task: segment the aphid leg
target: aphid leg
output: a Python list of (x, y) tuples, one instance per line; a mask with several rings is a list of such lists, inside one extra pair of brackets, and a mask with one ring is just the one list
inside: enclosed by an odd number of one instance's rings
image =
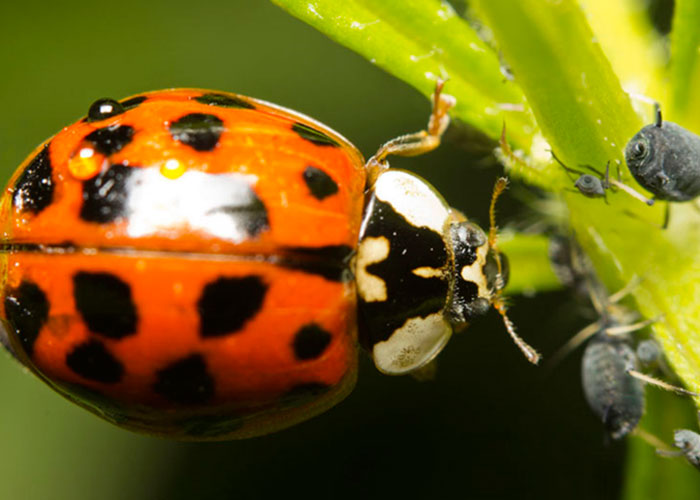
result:
[(664, 317), (661, 315), (654, 318), (649, 319), (641, 321), (631, 324), (627, 325), (623, 325), (605, 328), (605, 334), (613, 336), (618, 335), (622, 335), (640, 330), (658, 321)]
[(433, 97), (432, 112), (426, 129), (421, 131), (400, 136), (389, 141), (382, 145), (374, 156), (367, 161), (368, 179), (368, 185), (372, 185), (380, 173), (388, 167), (387, 157), (391, 155), (404, 156), (414, 156), (423, 154), (433, 150), (439, 146), (441, 139), (450, 122), (448, 112), (456, 103), (455, 97), (442, 93), (445, 81), (438, 79)]
[(614, 179), (612, 179), (608, 182), (613, 186), (620, 189), (632, 197), (644, 203), (649, 206), (654, 205), (655, 201), (651, 198), (647, 198), (643, 195), (637, 191), (623, 183)]
[(653, 377), (640, 372), (631, 368), (627, 368), (626, 372), (631, 376), (643, 382), (679, 395), (696, 397), (700, 397), (700, 393), (693, 392), (677, 386), (664, 382)]
[(625, 286), (613, 294), (609, 296), (607, 300), (611, 304), (616, 304), (631, 293), (638, 287), (642, 280), (638, 275), (634, 275), (628, 282)]
[(575, 174), (580, 176), (586, 174), (582, 170), (578, 170), (570, 167), (563, 163), (558, 157), (553, 150), (548, 150), (557, 163), (559, 163), (564, 169), (571, 180), (573, 181), (577, 180), (570, 174)]
[(588, 325), (579, 331), (560, 348), (559, 348), (549, 360), (547, 364), (548, 369), (558, 365), (561, 361), (582, 344), (589, 338), (596, 334), (602, 328), (603, 320), (599, 320)]
[(662, 226), (662, 230), (666, 230), (668, 227), (670, 219), (671, 204), (668, 202), (666, 202), (664, 217)]
[(660, 451), (671, 453), (675, 453), (663, 440), (639, 427), (636, 427), (631, 433), (631, 435), (638, 437), (657, 450), (657, 454), (659, 450)]

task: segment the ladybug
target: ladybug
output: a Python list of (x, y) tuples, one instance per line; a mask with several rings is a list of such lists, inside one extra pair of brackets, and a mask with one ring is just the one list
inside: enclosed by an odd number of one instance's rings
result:
[(387, 155), (416, 155), (436, 148), (449, 121), (447, 113), (454, 101), (437, 87), (428, 130), (403, 136), (384, 145), (366, 164), (358, 150), (339, 134), (301, 114), (255, 99), (235, 94), (193, 89), (158, 90), (122, 100), (102, 99), (90, 106), (87, 116), (39, 146), (13, 175), (0, 203), (3, 278), (0, 312), (8, 347), (21, 362), (63, 396), (124, 428), (177, 439), (212, 440), (252, 437), (285, 428), (326, 410), (350, 393), (356, 379), (358, 337), (382, 372), (399, 375), (419, 370), (437, 355), (453, 332), (494, 306), (503, 314), (507, 329), (533, 363), (539, 356), (516, 335), (500, 294), (507, 281), (506, 261), (496, 247), (495, 227), (489, 235), (449, 206), (429, 184), (412, 173), (388, 168)]

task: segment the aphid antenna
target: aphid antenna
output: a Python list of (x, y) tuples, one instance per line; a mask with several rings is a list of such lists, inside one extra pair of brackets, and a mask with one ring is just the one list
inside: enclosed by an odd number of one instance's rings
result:
[(607, 180), (612, 185), (620, 189), (632, 197), (644, 203), (649, 206), (653, 206), (656, 201), (652, 198), (648, 198), (643, 195), (632, 188), (621, 182), (614, 179)]
[(560, 348), (553, 355), (548, 361), (547, 368), (551, 369), (556, 366), (572, 352), (575, 350), (588, 339), (600, 331), (603, 325), (603, 320), (600, 319), (595, 322), (588, 325), (578, 332), (572, 337)]
[(665, 382), (640, 372), (631, 368), (627, 368), (626, 373), (635, 378), (645, 383), (683, 396), (700, 397), (700, 394)]
[(599, 319), (583, 328), (567, 341), (562, 347), (558, 349), (548, 362), (548, 367), (551, 368), (555, 366), (587, 340), (598, 332), (603, 331), (609, 335), (619, 335), (636, 331), (652, 324), (660, 319), (659, 317), (638, 322), (631, 325), (605, 326), (610, 320), (610, 309), (627, 296), (640, 284), (641, 278), (635, 274), (625, 286), (613, 294), (603, 299), (604, 295), (601, 284), (591, 278), (586, 278), (586, 285), (591, 303)]

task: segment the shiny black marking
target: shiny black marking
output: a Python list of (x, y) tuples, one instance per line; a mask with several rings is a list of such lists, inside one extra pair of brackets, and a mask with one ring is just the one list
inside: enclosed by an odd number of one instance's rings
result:
[(122, 104), (115, 100), (108, 98), (104, 98), (96, 101), (89, 108), (86, 121), (91, 122), (103, 120), (124, 113), (125, 110)]
[(83, 182), (83, 202), (80, 212), (80, 218), (87, 222), (108, 223), (126, 215), (126, 205), (128, 197), (127, 181), (136, 171), (136, 167), (119, 164), (114, 164), (96, 176)]
[(146, 96), (137, 96), (121, 101), (122, 106), (125, 110), (129, 110), (137, 107), (148, 99)]
[(240, 330), (246, 322), (253, 318), (261, 309), (268, 287), (259, 276), (247, 276), (227, 278), (222, 277), (206, 285), (197, 303), (197, 308), (200, 319), (200, 336), (205, 337), (217, 337), (234, 333)]
[(332, 338), (331, 334), (315, 323), (311, 323), (304, 326), (297, 331), (293, 340), (292, 346), (296, 359), (302, 361), (316, 359), (322, 355), (331, 342)]
[(208, 372), (204, 357), (199, 354), (194, 354), (177, 361), (158, 371), (156, 375), (156, 381), (153, 388), (155, 392), (172, 402), (182, 404), (200, 404), (205, 403), (213, 397), (215, 388), (214, 380)]
[(255, 109), (255, 106), (249, 102), (238, 97), (215, 93), (207, 93), (193, 99), (196, 101), (206, 105), (223, 107), (247, 109)]
[(354, 249), (346, 245), (330, 245), (321, 247), (287, 247), (281, 250), (282, 258), (278, 265), (291, 269), (296, 269), (321, 276), (326, 279), (332, 281), (347, 282), (352, 280), (352, 274), (349, 270), (349, 266), (348, 262)]
[[(450, 303), (446, 313), (450, 322), (454, 324), (463, 324), (470, 321), (476, 317), (484, 314), (490, 309), (490, 303), (487, 297), (479, 297), (478, 284), (472, 281), (465, 281), (462, 277), (462, 270), (471, 266), (477, 261), (477, 250), (488, 243), (486, 234), (476, 225), (467, 221), (451, 224), (449, 231), (453, 253), (453, 267), (451, 272), (455, 277)], [(486, 263), (479, 269), (475, 269), (492, 280), (488, 283), (490, 289), (495, 288), (495, 281), (498, 276), (498, 267), (493, 255), (489, 252)]]
[(370, 218), (367, 222), (364, 237), (384, 237), (390, 241), (390, 249), (388, 257), (382, 261), (367, 266), (367, 272), (381, 278), (386, 285), (387, 301), (365, 302), (360, 298), (358, 305), (359, 332), (360, 340), (365, 347), (369, 348), (378, 342), (386, 340), (410, 318), (427, 316), (440, 311), (445, 307), (448, 289), (447, 279), (440, 276), (428, 278), (418, 277), (412, 271), (418, 267), (444, 268), (448, 261), (448, 255), (442, 236), (436, 232), (426, 227), (416, 227), (395, 211), (391, 205), (372, 196), (366, 211)]
[(18, 287), (8, 289), (4, 300), (5, 314), (7, 320), (14, 330), (27, 356), (31, 357), (33, 350), (33, 346), (40, 333), (41, 329), (48, 319), (49, 304), (45, 294), (34, 282), (24, 281)]
[(27, 211), (38, 214), (52, 203), (54, 191), (54, 182), (52, 178), (52, 173), (53, 169), (51, 164), (49, 152), (49, 144), (46, 144), (38, 154), (34, 157), (21, 174), (16, 182), (13, 191), (13, 206), (22, 211)]
[(93, 131), (84, 138), (93, 145), (97, 151), (106, 156), (109, 156), (118, 152), (133, 141), (134, 129), (127, 125), (113, 125), (102, 128)]
[(241, 200), (236, 200), (236, 204), (221, 206), (211, 210), (206, 214), (222, 213), (231, 217), (238, 223), (251, 239), (269, 228), (269, 222), (267, 214), (267, 210), (264, 204), (253, 190), (249, 189), (248, 198), (246, 205), (240, 204)]
[(124, 366), (106, 348), (99, 340), (93, 339), (84, 342), (75, 347), (66, 357), (66, 363), (71, 370), (77, 374), (87, 379), (108, 384), (116, 383), (120, 381), (124, 372)]
[(222, 120), (213, 114), (193, 113), (186, 115), (171, 123), (169, 127), (170, 132), (173, 138), (191, 147), (197, 151), (211, 151), (217, 146), (219, 139), (225, 128)]
[(120, 339), (136, 333), (138, 319), (136, 307), (133, 301), (130, 286), (114, 275), (106, 273), (97, 273), (77, 272), (73, 278), (74, 290), (73, 290), (76, 307), (90, 331), (114, 339)]
[(338, 192), (338, 185), (327, 173), (320, 169), (312, 166), (307, 166), (302, 175), (303, 179), (313, 196), (318, 200), (322, 200)]
[(309, 126), (301, 123), (296, 123), (292, 126), (292, 130), (302, 138), (309, 141), (318, 146), (328, 146), (339, 147), (340, 145), (338, 142), (324, 133)]

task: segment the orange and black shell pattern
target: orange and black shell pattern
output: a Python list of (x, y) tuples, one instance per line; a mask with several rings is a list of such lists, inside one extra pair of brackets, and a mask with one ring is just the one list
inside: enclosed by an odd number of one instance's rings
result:
[(36, 149), (12, 177), (0, 203), (2, 286), (0, 313), (10, 349), (19, 360), (60, 393), (110, 421), (130, 429), (181, 439), (225, 439), (253, 436), (281, 429), (326, 410), (350, 392), (356, 378), (355, 290), (347, 262), (357, 245), (363, 208), (365, 171), (361, 154), (340, 135), (303, 115), (240, 95), (181, 88), (144, 94), (119, 101), (105, 99), (95, 102), (85, 118), (63, 130)]

